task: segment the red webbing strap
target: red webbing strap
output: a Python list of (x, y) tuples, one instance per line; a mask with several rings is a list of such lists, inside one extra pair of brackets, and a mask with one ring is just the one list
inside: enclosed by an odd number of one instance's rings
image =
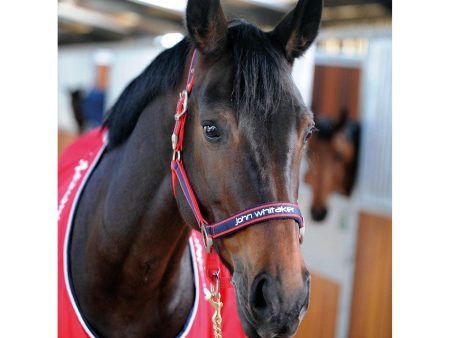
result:
[(174, 129), (173, 134), (177, 136), (176, 142), (172, 145), (174, 146), (174, 151), (182, 151), (184, 134), (184, 127), (187, 113), (188, 97), (192, 90), (195, 80), (195, 74), (194, 72), (198, 57), (196, 48), (193, 52), (192, 56), (186, 84), (185, 89), (180, 95), (177, 105), (175, 119), (176, 121)]
[(188, 101), (189, 95), (192, 90), (195, 80), (195, 74), (194, 72), (198, 57), (197, 49), (194, 49), (192, 55), (185, 88), (181, 94), (177, 105), (175, 117), (175, 125), (172, 136), (173, 159), (171, 164), (172, 174), (172, 184), (174, 196), (176, 195), (176, 181), (178, 180), (191, 209), (200, 227), (207, 223), (201, 213), (195, 195), (187, 177), (181, 158), (181, 153), (183, 149), (183, 145), (185, 125), (188, 112)]
[[(180, 163), (180, 155), (183, 149), (184, 130), (187, 115), (188, 97), (193, 87), (195, 80), (195, 74), (194, 72), (198, 57), (197, 49), (194, 49), (191, 59), (188, 75), (186, 82), (185, 90), (181, 93), (177, 104), (175, 118), (175, 124), (172, 136), (172, 145), (173, 151), (172, 168), (173, 166), (173, 162), (178, 159)], [(172, 183), (174, 196), (176, 192), (176, 171), (172, 169)]]
[(172, 172), (175, 173), (175, 179), (178, 179), (181, 189), (195, 217), (200, 228), (205, 225), (208, 224), (202, 215), (196, 198), (192, 188), (187, 177), (182, 161), (180, 159), (176, 159), (172, 161), (171, 166)]
[[(220, 286), (225, 288), (232, 287), (232, 276), (228, 269), (222, 264), (219, 256), (212, 247), (211, 253), (206, 255), (206, 260), (205, 265), (207, 278), (213, 286), (216, 282), (215, 273), (220, 269), (219, 276)], [(222, 265), (222, 270), (220, 268)]]
[[(185, 89), (181, 94), (176, 107), (175, 124), (172, 136), (173, 158), (171, 163), (172, 175), (172, 184), (174, 196), (176, 195), (176, 184), (178, 180), (182, 191), (200, 227), (208, 224), (202, 215), (196, 198), (185, 171), (181, 158), (181, 153), (183, 149), (184, 129), (188, 112), (187, 107), (189, 94), (191, 93), (195, 80), (195, 76), (194, 71), (198, 56), (196, 48), (192, 55), (188, 76)], [(216, 273), (220, 270), (221, 263), (219, 255), (213, 250), (206, 255), (205, 268), (208, 280), (214, 285), (216, 282)], [(232, 277), (228, 269), (222, 268), (219, 274), (219, 279), (221, 287), (232, 287), (231, 281)]]

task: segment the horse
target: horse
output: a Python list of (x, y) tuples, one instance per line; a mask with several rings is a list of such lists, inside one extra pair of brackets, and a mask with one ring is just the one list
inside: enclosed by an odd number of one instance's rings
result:
[(324, 220), (328, 212), (327, 200), (330, 194), (334, 191), (346, 196), (350, 196), (354, 187), (356, 179), (359, 159), (360, 137), (360, 126), (359, 122), (349, 117), (348, 110), (344, 106), (340, 111), (338, 118), (334, 119), (323, 114), (316, 117), (316, 124), (317, 132), (311, 139), (308, 146), (308, 155), (310, 166), (305, 178), (311, 187), (313, 195), (312, 203), (310, 212), (313, 220), (320, 222)]
[[(291, 76), (293, 62), (308, 49), (318, 34), (323, 4), (321, 0), (301, 0), (272, 31), (266, 32), (243, 20), (227, 21), (219, 0), (189, 0), (186, 9), (187, 38), (159, 54), (142, 73), (129, 83), (107, 115), (102, 129), (90, 133), (101, 134), (105, 143), (99, 156), (89, 150), (87, 155), (95, 157), (89, 176), (79, 179), (91, 162), (80, 161), (59, 206), (59, 214), (64, 214), (68, 197), (81, 179), (83, 187), (77, 196), (76, 208), (71, 211), (71, 227), (65, 240), (67, 255), (64, 261), (65, 276), (78, 317), (82, 317), (92, 336), (111, 337), (184, 337), (183, 331), (197, 301), (196, 274), (191, 255), (193, 251), (215, 252), (224, 268), (217, 270), (217, 287), (221, 281), (218, 276), (229, 271), (234, 298), (220, 299), (223, 289), (211, 289), (219, 299), (218, 308), (234, 301), (242, 332), (228, 332), (224, 337), (290, 337), (295, 333), (309, 305), (310, 277), (300, 247), (304, 229), (297, 203), (299, 192), (299, 168), (303, 153), (314, 127), (313, 113), (305, 104)], [(191, 239), (201, 233), (205, 247), (190, 245)], [(224, 312), (223, 326), (232, 314)], [(61, 328), (60, 337), (70, 337)], [(206, 332), (196, 337), (212, 337)], [(89, 146), (88, 139), (84, 139), (84, 146)]]

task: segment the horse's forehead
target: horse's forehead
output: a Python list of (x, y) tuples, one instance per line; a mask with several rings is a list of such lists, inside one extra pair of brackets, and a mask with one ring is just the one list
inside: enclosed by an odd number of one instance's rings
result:
[[(238, 119), (237, 123), (246, 125), (248, 127), (267, 127), (274, 123), (275, 124), (288, 120), (295, 124), (304, 113), (308, 111), (304, 103), (301, 95), (297, 87), (287, 73), (285, 81), (286, 82), (285, 89), (282, 94), (283, 98), (282, 103), (269, 112), (259, 111), (251, 109), (244, 112), (238, 111), (234, 111), (232, 95), (233, 91), (233, 75), (230, 71), (220, 72), (210, 71), (202, 79), (201, 101), (206, 105), (206, 108), (225, 107), (227, 111), (234, 114)], [(263, 116), (271, 116), (271, 123), (264, 125)], [(254, 106), (258, 107), (258, 102), (254, 101)]]
[(239, 115), (238, 125), (241, 132), (249, 142), (253, 143), (257, 149), (266, 148), (275, 148), (289, 147), (289, 142), (291, 139), (291, 135), (296, 132), (297, 117), (295, 112), (284, 113), (278, 112), (279, 114), (273, 114), (266, 120), (257, 115), (245, 114)]

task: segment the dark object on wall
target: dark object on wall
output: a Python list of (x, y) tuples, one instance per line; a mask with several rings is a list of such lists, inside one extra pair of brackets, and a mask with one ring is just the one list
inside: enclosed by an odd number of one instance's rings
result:
[(83, 113), (83, 91), (80, 89), (74, 89), (76, 90), (71, 90), (70, 92), (72, 111), (77, 124), (78, 130), (79, 134), (80, 133), (85, 129), (86, 123)]

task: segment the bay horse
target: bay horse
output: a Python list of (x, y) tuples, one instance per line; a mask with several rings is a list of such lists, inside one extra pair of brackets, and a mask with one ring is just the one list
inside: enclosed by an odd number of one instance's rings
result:
[(305, 179), (310, 184), (313, 195), (311, 207), (311, 215), (313, 220), (319, 222), (324, 220), (328, 212), (328, 200), (329, 196), (333, 191), (349, 197), (354, 187), (356, 179), (359, 159), (360, 137), (360, 125), (358, 121), (349, 117), (348, 111), (345, 107), (340, 110), (338, 118), (334, 119), (324, 115), (317, 115), (316, 122), (317, 133), (311, 138), (308, 148), (308, 155), (310, 166)]
[[(270, 33), (242, 20), (228, 22), (218, 0), (188, 0), (186, 12), (187, 38), (162, 53), (136, 78), (128, 85), (110, 111), (104, 123), (107, 143), (79, 196), (67, 244), (67, 269), (74, 298), (80, 313), (97, 337), (177, 337), (182, 332), (196, 300), (195, 273), (191, 259), (192, 248), (189, 244), (193, 233), (202, 231), (206, 249), (215, 251), (231, 275), (240, 322), (244, 333), (229, 333), (224, 337), (290, 337), (295, 333), (309, 305), (310, 277), (304, 262), (299, 239), (302, 233), (299, 212), (295, 206), (299, 195), (299, 168), (303, 152), (314, 127), (313, 114), (305, 105), (290, 75), (294, 61), (305, 52), (317, 36), (323, 7), (322, 0), (302, 0)], [(220, 237), (215, 231), (232, 219), (250, 226), (233, 228)], [(253, 210), (263, 213), (282, 213), (273, 218), (265, 216), (253, 223), (247, 219), (257, 214)], [(74, 180), (87, 165), (80, 161)], [(224, 313), (224, 322), (231, 315)], [(211, 337), (206, 333), (196, 337)]]

